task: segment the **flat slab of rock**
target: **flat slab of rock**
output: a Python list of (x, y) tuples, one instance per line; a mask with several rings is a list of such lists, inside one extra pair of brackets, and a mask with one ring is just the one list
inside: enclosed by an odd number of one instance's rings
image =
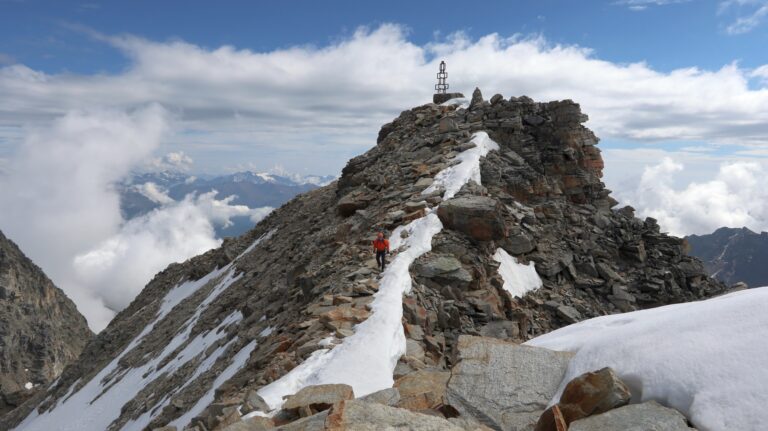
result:
[(325, 431), (369, 431), (392, 430), (427, 431), (467, 431), (464, 427), (454, 424), (444, 418), (417, 413), (404, 409), (391, 407), (375, 403), (369, 403), (359, 400), (350, 400), (337, 403), (329, 413), (325, 423)]
[(443, 404), (447, 384), (450, 377), (450, 372), (444, 371), (420, 370), (404, 376), (397, 380), (394, 385), (398, 390), (400, 395), (400, 400), (397, 406), (411, 410), (423, 410), (436, 408)]
[(570, 424), (569, 431), (614, 431), (618, 430), (625, 431), (690, 431), (685, 418), (682, 414), (675, 410), (662, 406), (652, 401), (647, 403), (629, 405), (597, 415), (576, 421)]
[(359, 399), (362, 401), (370, 403), (376, 403), (385, 405), (390, 406), (396, 406), (400, 399), (400, 394), (397, 388), (388, 388), (372, 393)]
[(511, 431), (532, 429), (556, 392), (565, 374), (569, 361), (574, 354), (521, 345), (490, 338), (462, 335), (458, 342), (458, 363), (453, 367), (446, 394), (447, 403), (464, 415), (472, 417), (481, 423), (497, 430)]
[(295, 394), (289, 397), (283, 405), (283, 409), (289, 411), (297, 411), (303, 417), (310, 416), (318, 412), (329, 409), (335, 403), (344, 400), (354, 399), (354, 395), (352, 387), (344, 384), (325, 384), (305, 387)]

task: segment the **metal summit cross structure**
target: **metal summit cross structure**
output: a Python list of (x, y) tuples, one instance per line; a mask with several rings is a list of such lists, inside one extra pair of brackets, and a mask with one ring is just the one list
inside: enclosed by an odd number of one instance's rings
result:
[(438, 83), (434, 85), (435, 93), (433, 96), (433, 103), (440, 104), (454, 98), (465, 97), (460, 93), (447, 93), (449, 85), (446, 81), (448, 76), (446, 69), (446, 65), (445, 61), (441, 61), (439, 65), (439, 72), (436, 74)]
[(447, 89), (449, 88), (449, 84), (446, 83), (447, 75), (446, 69), (446, 65), (445, 61), (441, 61), (439, 67), (439, 71), (437, 74), (437, 78), (438, 82), (435, 86), (435, 94), (445, 94)]

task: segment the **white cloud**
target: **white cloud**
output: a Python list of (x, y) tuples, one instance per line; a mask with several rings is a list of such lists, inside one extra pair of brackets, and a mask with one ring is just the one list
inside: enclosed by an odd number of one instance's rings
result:
[(22, 248), (75, 302), (94, 330), (101, 330), (115, 314), (129, 303), (154, 274), (172, 262), (183, 261), (218, 245), (213, 224), (227, 225), (232, 216), (247, 216), (256, 221), (270, 209), (250, 209), (244, 206), (230, 205), (232, 198), (217, 200), (213, 192), (175, 202), (154, 185), (146, 185), (141, 191), (164, 206), (144, 216), (127, 222), (122, 221), (118, 195), (113, 186), (137, 167), (145, 164), (169, 130), (169, 117), (166, 110), (157, 105), (149, 105), (128, 113), (114, 110), (75, 111), (55, 120), (47, 127), (30, 131), (0, 181), (0, 228)]
[(175, 201), (170, 197), (167, 194), (163, 189), (152, 182), (147, 182), (133, 187), (144, 196), (151, 201), (158, 204), (169, 204)]
[(648, 216), (656, 218), (663, 229), (675, 235), (700, 234), (710, 233), (721, 226), (740, 227), (746, 226), (757, 231), (768, 230), (768, 182), (766, 178), (766, 169), (757, 162), (735, 162), (722, 164), (712, 177), (705, 181), (689, 183), (681, 188), (674, 185), (676, 179), (686, 167), (682, 164), (666, 157), (657, 165), (646, 167), (636, 189), (625, 193), (625, 201), (637, 209), (640, 216)]
[(590, 126), (603, 137), (645, 141), (686, 139), (727, 143), (749, 143), (765, 145), (768, 140), (768, 90), (750, 88), (751, 71), (732, 63), (713, 71), (693, 67), (661, 73), (644, 63), (617, 64), (598, 59), (589, 48), (551, 44), (542, 38), (505, 37), (494, 33), (474, 40), (458, 32), (437, 43), (418, 45), (408, 41), (402, 28), (386, 24), (374, 30), (361, 29), (352, 36), (325, 47), (294, 47), (261, 53), (229, 46), (207, 49), (183, 41), (155, 42), (131, 36), (102, 37), (129, 57), (129, 67), (122, 73), (111, 75), (50, 75), (19, 65), (0, 68), (0, 126), (42, 121), (73, 108), (108, 105), (126, 109), (149, 102), (159, 102), (178, 117), (179, 131), (167, 141), (174, 150), (182, 150), (207, 166), (230, 166), (245, 159), (262, 163), (261, 171), (278, 162), (294, 172), (336, 173), (348, 158), (371, 146), (379, 126), (404, 109), (430, 101), (434, 74), (440, 60), (447, 60), (451, 89), (469, 93), (477, 84), (490, 96), (497, 91), (507, 96), (526, 94), (538, 100), (576, 99), (591, 117)]
[(192, 158), (187, 155), (184, 151), (169, 152), (164, 156), (159, 158), (155, 158), (146, 163), (145, 169), (158, 172), (167, 171), (187, 172), (191, 169), (194, 162)]
[(634, 11), (641, 11), (646, 9), (650, 6), (663, 6), (672, 4), (685, 3), (692, 1), (690, 0), (618, 0), (612, 4), (618, 5), (625, 6)]

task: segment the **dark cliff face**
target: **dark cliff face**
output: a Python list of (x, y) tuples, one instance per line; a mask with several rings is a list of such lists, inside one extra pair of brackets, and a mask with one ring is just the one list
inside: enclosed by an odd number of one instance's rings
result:
[(768, 259), (768, 232), (755, 233), (747, 228), (727, 228), (723, 227), (708, 235), (691, 235), (686, 238), (690, 246), (690, 254), (702, 260), (708, 273), (713, 277), (730, 285), (741, 282), (745, 283), (750, 287), (760, 287), (768, 285), (768, 267), (765, 263)]
[(0, 232), (0, 414), (4, 414), (26, 398), (58, 377), (67, 365), (76, 359), (91, 336), (85, 319), (77, 310), (73, 302), (30, 260), (22, 252), (15, 244)]
[[(603, 164), (594, 134), (581, 124), (588, 119), (572, 101), (537, 103), (525, 97), (506, 100), (496, 95), (487, 103), (477, 92), (470, 107), (426, 105), (406, 111), (381, 129), (377, 147), (349, 161), (339, 181), (297, 197), (273, 213), (243, 237), (226, 241), (222, 247), (160, 272), (128, 308), (88, 345), (80, 360), (68, 368), (57, 383), (6, 420), (5, 425), (17, 423), (36, 407), (43, 414), (72, 406), (101, 391), (122, 391), (112, 410), (101, 410), (104, 428), (117, 429), (129, 423), (152, 427), (201, 423), (208, 429), (216, 428), (223, 406), (243, 404), (247, 394), (277, 380), (318, 351), (342, 344), (375, 310), (370, 307), (380, 286), (370, 242), (378, 230), (389, 234), (412, 221), (436, 213), (442, 229), (431, 238), (431, 249), (409, 265), (413, 288), (402, 300), (403, 325), (408, 350), (393, 370), (396, 376), (427, 368), (451, 368), (459, 334), (478, 334), (520, 341), (585, 318), (707, 297), (722, 292), (725, 286), (705, 276), (700, 262), (684, 254), (683, 241), (660, 233), (654, 219), (637, 220), (629, 209), (613, 210), (614, 202), (600, 180)], [(468, 173), (473, 180), (451, 194), (438, 186), (441, 176), (477, 146), (474, 133), (486, 133), (497, 145)], [(499, 253), (518, 259), (521, 265), (533, 262), (541, 287), (521, 298), (511, 296), (500, 273)], [(214, 404), (197, 402), (208, 391), (215, 391)]]

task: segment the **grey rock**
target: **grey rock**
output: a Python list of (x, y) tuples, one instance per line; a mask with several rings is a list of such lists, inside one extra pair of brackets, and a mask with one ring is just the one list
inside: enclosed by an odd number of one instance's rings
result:
[(229, 425), (223, 428), (221, 431), (266, 431), (275, 429), (273, 422), (270, 418), (257, 416), (255, 417), (246, 419)]
[(491, 105), (496, 105), (500, 102), (503, 101), (503, 96), (500, 94), (495, 94), (495, 95), (491, 97), (490, 101)]
[(268, 405), (261, 396), (259, 396), (256, 390), (250, 390), (246, 395), (243, 404), (242, 409), (242, 413), (245, 414), (255, 411), (268, 412), (271, 410)]
[(79, 313), (74, 303), (9, 239), (0, 232), (0, 416), (16, 407), (39, 391), (26, 389), (25, 384), (30, 383), (40, 388), (57, 378), (66, 366), (77, 358), (92, 335), (84, 317)]
[(419, 260), (414, 265), (413, 269), (415, 273), (423, 277), (430, 278), (439, 278), (444, 280), (462, 282), (472, 282), (472, 276), (463, 267), (459, 260), (452, 256), (437, 255), (433, 255)]
[(422, 431), (466, 431), (463, 427), (454, 424), (444, 418), (417, 413), (404, 409), (391, 407), (380, 404), (363, 402), (358, 400), (349, 400), (334, 406), (326, 421), (327, 429), (333, 430), (377, 431), (386, 429), (397, 430)]
[(498, 430), (515, 430), (532, 429), (549, 402), (556, 392), (564, 376), (572, 354), (519, 345), (494, 339), (461, 335), (458, 342), (458, 362), (452, 369), (446, 396), (448, 403), (462, 414), (473, 418), (485, 425)]
[(684, 416), (677, 411), (660, 405), (653, 401), (644, 403), (629, 405), (597, 415), (576, 421), (570, 424), (568, 431), (614, 431), (618, 430), (627, 431), (690, 431)]
[(449, 133), (458, 131), (458, 127), (455, 120), (446, 117), (440, 121), (438, 129), (438, 133), (441, 134)]
[(309, 416), (307, 412), (314, 414), (320, 411), (328, 409), (332, 405), (337, 402), (354, 398), (353, 390), (351, 386), (343, 384), (324, 384), (305, 387), (295, 394), (286, 399), (282, 409), (289, 411), (296, 410), (303, 416)]
[(479, 88), (475, 88), (473, 92), (469, 108), (469, 110), (473, 110), (483, 105), (484, 100), (480, 89)]
[(322, 431), (326, 429), (325, 425), (329, 414), (329, 410), (326, 410), (321, 412), (298, 420), (285, 425), (282, 425), (276, 428), (276, 430), (283, 431)]
[(556, 310), (558, 315), (562, 318), (569, 323), (576, 323), (582, 319), (581, 313), (578, 312), (574, 307), (565, 305), (560, 305)]
[(382, 390), (378, 391), (360, 398), (360, 400), (365, 402), (382, 404), (388, 406), (396, 406), (400, 400), (400, 394), (397, 388), (387, 388)]
[(462, 232), (474, 239), (482, 241), (501, 239), (507, 236), (508, 231), (503, 219), (499, 203), (490, 197), (480, 196), (464, 196), (451, 199), (442, 203), (438, 209), (438, 216), (443, 224), (450, 229)]

